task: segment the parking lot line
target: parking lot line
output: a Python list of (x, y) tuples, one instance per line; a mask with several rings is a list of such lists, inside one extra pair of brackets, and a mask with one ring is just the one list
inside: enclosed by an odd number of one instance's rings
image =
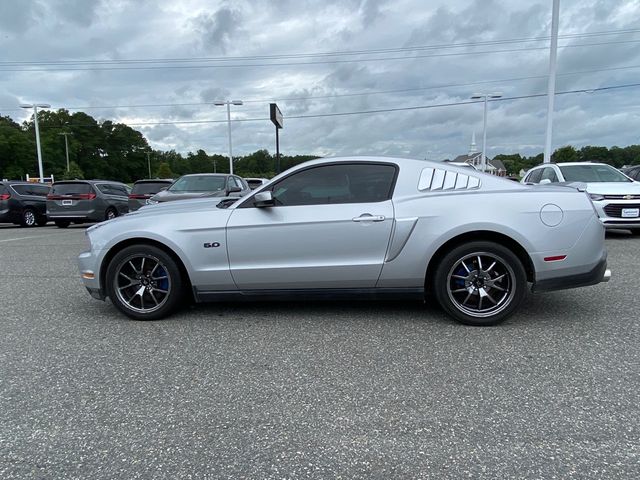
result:
[(24, 240), (31, 239), (41, 238), (45, 237), (49, 237), (53, 235), (58, 236), (74, 233), (75, 232), (65, 232), (63, 233), (48, 233), (41, 235), (36, 235), (21, 237), (0, 240), (0, 244), (1, 243)]

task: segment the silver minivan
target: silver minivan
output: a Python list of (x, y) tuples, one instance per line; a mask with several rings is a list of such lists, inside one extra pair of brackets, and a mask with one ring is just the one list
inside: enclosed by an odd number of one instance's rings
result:
[(65, 228), (72, 223), (98, 222), (114, 218), (128, 212), (128, 203), (129, 187), (123, 183), (110, 181), (87, 180), (58, 181), (53, 184), (51, 192), (47, 197), (47, 216), (49, 220), (53, 220), (58, 227)]

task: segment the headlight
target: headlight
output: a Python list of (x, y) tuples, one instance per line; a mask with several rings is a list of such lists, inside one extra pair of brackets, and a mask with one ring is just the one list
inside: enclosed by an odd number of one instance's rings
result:
[(592, 201), (600, 201), (605, 199), (604, 195), (598, 194), (589, 194), (590, 197)]
[(160, 202), (151, 199), (147, 199), (146, 202), (147, 205), (151, 205), (159, 203)]

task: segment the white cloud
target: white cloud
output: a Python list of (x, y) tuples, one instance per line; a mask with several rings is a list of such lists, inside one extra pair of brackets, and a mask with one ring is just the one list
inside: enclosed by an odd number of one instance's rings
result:
[[(252, 57), (238, 63), (246, 65), (274, 62), (297, 65), (225, 67), (223, 59), (214, 62), (217, 68), (186, 68), (194, 63), (172, 63), (170, 69), (50, 71), (11, 72), (16, 66), (0, 66), (0, 112), (21, 121), (28, 112), (15, 111), (18, 101), (44, 101), (57, 107), (138, 105), (209, 102), (219, 99), (244, 99), (245, 105), (233, 108), (232, 118), (267, 118), (270, 99), (299, 98), (303, 100), (277, 100), (285, 116), (285, 129), (280, 133), (284, 153), (407, 155), (422, 158), (449, 158), (466, 151), (472, 131), (482, 131), (482, 108), (478, 104), (363, 115), (295, 119), (290, 116), (396, 108), (464, 101), (476, 90), (501, 91), (505, 97), (546, 92), (545, 78), (514, 79), (545, 75), (548, 65), (547, 42), (508, 43), (372, 55), (377, 61), (358, 62), (359, 55), (268, 59), (257, 57), (293, 54), (380, 49), (542, 37), (549, 34), (551, 4), (545, 0), (435, 0), (255, 1), (163, 0), (26, 0), (18, 2), (0, 2), (0, 46), (5, 61), (113, 60), (218, 57)], [(640, 142), (636, 129), (639, 111), (627, 107), (637, 90), (629, 89), (603, 93), (559, 96), (556, 105), (554, 145), (575, 144), (621, 145)], [(208, 105), (87, 109), (95, 117), (134, 122), (193, 121), (214, 120), (224, 123), (162, 125), (139, 128), (156, 148), (172, 148), (184, 152), (201, 148), (211, 152), (226, 153), (226, 110)], [(533, 155), (542, 149), (547, 101), (543, 98), (491, 104), (489, 119), (489, 154), (516, 152)], [(631, 32), (585, 38), (561, 38), (560, 45), (609, 43), (560, 49), (558, 68), (560, 73), (603, 69), (640, 64), (638, 44), (640, 33)], [(570, 34), (640, 28), (638, 1), (562, 0), (560, 34)], [(233, 123), (234, 153), (246, 153), (261, 148), (273, 149), (273, 126), (268, 120)], [(636, 82), (638, 69), (622, 69), (558, 77), (558, 91)], [(404, 89), (408, 91), (354, 96), (347, 94)], [(531, 47), (542, 49), (484, 54), (478, 52), (521, 49)], [(464, 86), (453, 85), (501, 79), (515, 80)], [(429, 56), (465, 52), (476, 52), (471, 55)], [(317, 64), (321, 60), (345, 62)], [(382, 60), (388, 56), (408, 59)]]

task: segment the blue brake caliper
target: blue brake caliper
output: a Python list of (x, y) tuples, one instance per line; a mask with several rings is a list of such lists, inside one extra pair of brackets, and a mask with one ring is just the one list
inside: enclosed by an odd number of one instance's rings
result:
[[(168, 278), (163, 278), (158, 281), (158, 288), (162, 289), (163, 290), (167, 290), (169, 285)], [(167, 272), (163, 268), (159, 266), (155, 273), (156, 278), (157, 277), (166, 277), (168, 276)]]
[[(454, 284), (456, 288), (463, 288), (465, 287), (465, 283), (464, 279), (456, 278), (452, 280), (454, 280)], [(455, 275), (462, 276), (466, 276), (467, 274), (466, 270), (464, 270), (461, 266), (456, 272), (455, 270)]]

